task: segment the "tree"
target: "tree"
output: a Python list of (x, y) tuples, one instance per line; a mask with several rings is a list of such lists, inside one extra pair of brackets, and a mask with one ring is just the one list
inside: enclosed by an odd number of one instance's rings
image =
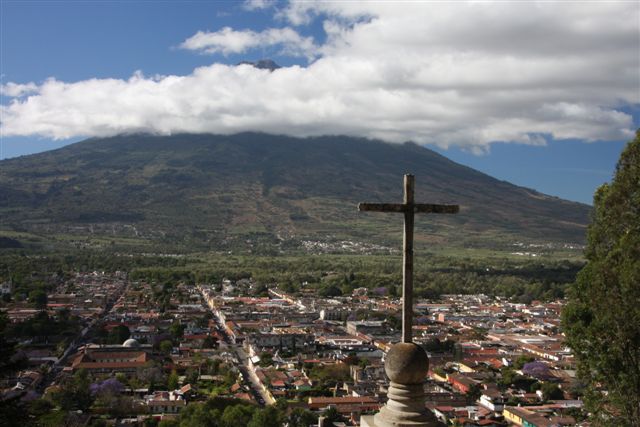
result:
[(289, 294), (295, 294), (300, 291), (299, 290), (299, 285), (294, 284), (292, 281), (289, 280), (285, 282), (278, 285), (278, 288)]
[(518, 369), (522, 369), (527, 363), (535, 361), (535, 357), (528, 355), (519, 355), (513, 362), (513, 364), (514, 368)]
[(95, 405), (99, 407), (108, 414), (117, 417), (134, 414), (138, 411), (134, 402), (130, 396), (123, 395), (124, 385), (120, 381), (115, 378), (110, 378), (100, 382), (95, 383), (90, 386), (91, 395), (95, 397)]
[(0, 375), (7, 371), (11, 370), (13, 366), (12, 358), (15, 352), (15, 343), (14, 343), (6, 339), (6, 333), (7, 327), (9, 322), (6, 313), (0, 310)]
[(175, 369), (173, 369), (170, 374), (168, 378), (167, 383), (168, 390), (175, 390), (178, 388), (179, 382), (179, 377)]
[(486, 339), (487, 333), (487, 329), (479, 327), (473, 327), (470, 338), (473, 340), (476, 340), (481, 341)]
[(238, 405), (230, 406), (225, 409), (221, 417), (222, 425), (226, 427), (234, 427), (240, 425), (246, 425), (250, 422), (253, 417), (254, 412), (256, 408), (245, 405), (239, 404)]
[(396, 286), (390, 286), (388, 292), (388, 296), (392, 298), (394, 298), (398, 297), (398, 291)]
[(254, 412), (253, 416), (247, 427), (279, 427), (282, 425), (281, 420), (281, 415), (275, 407), (271, 406), (268, 406), (263, 409)]
[(180, 422), (175, 424), (176, 426), (187, 427), (217, 427), (220, 425), (218, 421), (221, 415), (219, 410), (212, 411), (203, 404), (201, 403), (189, 403), (180, 414)]
[(153, 389), (158, 385), (163, 384), (165, 380), (165, 376), (162, 370), (152, 362), (145, 366), (137, 369), (135, 381), (139, 387), (141, 385)]
[(557, 384), (546, 382), (542, 384), (541, 389), (543, 396), (543, 400), (559, 400), (564, 398), (564, 394)]
[(327, 425), (334, 426), (333, 422), (338, 422), (342, 420), (342, 418), (340, 414), (334, 406), (329, 406), (321, 415), (325, 417), (325, 421), (329, 424)]
[(73, 410), (80, 410), (85, 411), (90, 407), (93, 402), (93, 397), (90, 391), (90, 380), (87, 371), (82, 369), (75, 373), (72, 379), (63, 384), (59, 391), (56, 392), (53, 397), (54, 402), (66, 411)]
[(159, 348), (162, 353), (166, 355), (170, 354), (173, 348), (173, 343), (169, 340), (164, 340), (160, 342)]
[(466, 394), (470, 402), (474, 402), (479, 399), (482, 394), (482, 389), (480, 385), (475, 383), (473, 384), (472, 384), (469, 390)]
[(270, 353), (266, 352), (262, 352), (259, 356), (260, 360), (258, 364), (262, 367), (268, 367), (272, 365), (273, 363), (273, 355)]
[(338, 287), (334, 285), (323, 285), (318, 291), (318, 295), (325, 298), (329, 297), (342, 296), (342, 290)]
[(253, 295), (257, 297), (269, 297), (268, 288), (265, 284), (260, 284), (256, 286), (256, 287), (253, 291)]
[(41, 289), (37, 289), (29, 293), (29, 302), (33, 304), (34, 307), (40, 310), (46, 309), (47, 305), (48, 299), (47, 295), (45, 291)]
[(174, 340), (178, 340), (182, 338), (184, 334), (185, 327), (186, 326), (181, 324), (177, 321), (174, 321), (171, 326), (170, 325), (169, 331)]
[(107, 340), (109, 344), (121, 344), (125, 342), (130, 336), (130, 331), (127, 326), (123, 325), (118, 325), (109, 332)]
[(290, 427), (307, 427), (310, 425), (317, 423), (318, 416), (309, 411), (302, 408), (294, 408), (291, 412), (287, 419), (287, 422)]
[(640, 207), (640, 130), (638, 130), (635, 139), (628, 144), (620, 157), (612, 183), (601, 186), (594, 195), (594, 210), (588, 231), (585, 255), (587, 262), (570, 289), (568, 303), (564, 309), (562, 318), (568, 344), (575, 354), (579, 377), (586, 383), (585, 396), (586, 407), (593, 415), (592, 420), (595, 425), (640, 426), (640, 303)]
[(202, 348), (204, 349), (215, 348), (217, 344), (217, 340), (212, 336), (211, 335), (207, 335), (203, 341)]

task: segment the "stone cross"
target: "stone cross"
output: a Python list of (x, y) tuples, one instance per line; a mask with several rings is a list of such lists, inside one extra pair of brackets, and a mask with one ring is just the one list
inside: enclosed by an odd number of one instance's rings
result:
[(408, 343), (412, 342), (413, 291), (413, 248), (414, 214), (421, 213), (454, 214), (459, 211), (459, 205), (422, 204), (414, 203), (414, 175), (405, 174), (404, 177), (404, 203), (400, 204), (376, 203), (360, 203), (358, 206), (359, 211), (380, 212), (387, 212), (404, 213), (403, 260), (403, 303), (402, 326), (402, 342)]

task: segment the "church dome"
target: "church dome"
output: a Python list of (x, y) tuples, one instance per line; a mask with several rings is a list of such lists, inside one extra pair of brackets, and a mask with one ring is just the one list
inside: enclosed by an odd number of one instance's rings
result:
[(135, 348), (140, 347), (140, 343), (136, 340), (132, 338), (128, 339), (121, 345), (124, 347)]

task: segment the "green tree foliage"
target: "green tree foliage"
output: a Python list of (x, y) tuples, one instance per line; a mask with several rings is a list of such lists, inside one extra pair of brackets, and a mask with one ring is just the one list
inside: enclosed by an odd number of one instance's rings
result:
[(160, 351), (164, 354), (166, 355), (170, 354), (171, 351), (173, 347), (173, 345), (172, 341), (168, 340), (164, 340), (160, 342), (159, 347)]
[[(21, 322), (7, 325), (3, 335), (9, 340), (7, 347), (0, 345), (0, 355), (3, 355), (5, 351), (10, 351), (12, 347), (12, 341), (16, 341), (27, 337), (31, 339), (34, 344), (47, 343), (52, 336), (66, 336), (68, 339), (78, 334), (81, 326), (78, 316), (70, 316), (68, 310), (63, 310), (58, 314), (56, 318), (49, 316), (46, 309), (38, 312), (32, 317)], [(60, 355), (69, 342), (64, 340), (58, 340)], [(0, 371), (2, 370), (3, 362), (8, 362), (12, 359), (2, 357), (0, 360)], [(2, 321), (0, 318), (0, 329), (2, 329)], [(2, 340), (0, 336), (0, 344)]]
[(219, 409), (209, 408), (206, 404), (196, 403), (190, 403), (181, 413), (179, 422), (176, 422), (175, 426), (186, 427), (218, 427), (219, 425), (218, 421), (221, 417), (221, 413)]
[(532, 356), (528, 355), (520, 355), (514, 360), (513, 364), (514, 368), (519, 369), (517, 370), (522, 369), (525, 364), (533, 361), (536, 359)]
[(45, 415), (49, 413), (53, 410), (53, 405), (48, 399), (38, 398), (28, 403), (28, 410), (29, 414), (37, 418), (38, 417)]
[(290, 294), (296, 294), (299, 292), (300, 288), (297, 284), (290, 280), (286, 280), (278, 285), (278, 289)]
[(177, 321), (174, 321), (171, 326), (170, 325), (169, 331), (172, 337), (176, 340), (178, 340), (182, 338), (184, 334), (185, 326)]
[(585, 399), (587, 407), (593, 414), (592, 421), (597, 425), (640, 426), (640, 129), (633, 140), (627, 145), (618, 163), (613, 181), (600, 187), (595, 194), (593, 218), (588, 230), (588, 240), (585, 254), (587, 261), (571, 290), (569, 301), (563, 312), (563, 326), (567, 336), (567, 342), (574, 352), (577, 361), (579, 376), (586, 382)]
[(37, 420), (36, 426), (43, 427), (75, 426), (74, 422), (78, 422), (78, 414), (70, 413), (63, 411), (53, 411), (53, 412), (40, 416)]
[(275, 407), (271, 406), (267, 406), (266, 408), (255, 411), (252, 418), (247, 427), (278, 427), (282, 426), (282, 415)]
[(322, 416), (324, 416), (326, 421), (328, 425), (332, 426), (334, 422), (337, 422), (342, 421), (342, 417), (335, 407), (333, 406), (332, 406), (328, 408), (322, 413)]
[(468, 399), (469, 399), (469, 402), (474, 402), (478, 399), (479, 399), (482, 393), (482, 389), (480, 385), (474, 383), (466, 394)]
[(291, 411), (289, 415), (285, 415), (286, 411), (286, 402), (262, 408), (246, 402), (235, 399), (217, 397), (209, 399), (205, 402), (194, 402), (189, 404), (181, 413), (176, 423), (169, 426), (184, 427), (235, 427), (239, 426), (256, 427), (280, 427), (286, 423), (291, 427), (306, 427), (316, 422), (318, 418), (308, 411), (298, 408)]
[(287, 424), (291, 427), (307, 427), (313, 424), (317, 424), (318, 416), (309, 411), (302, 408), (294, 408), (291, 412), (287, 418)]
[(246, 405), (233, 405), (235, 406), (230, 406), (225, 409), (222, 415), (221, 421), (223, 426), (227, 426), (232, 427), (239, 425), (247, 425), (251, 420), (255, 411), (255, 407), (250, 406)]
[(318, 294), (322, 297), (331, 297), (342, 296), (343, 294), (342, 289), (335, 285), (324, 285), (318, 290)]
[(0, 310), (0, 374), (4, 373), (7, 370), (11, 369), (11, 359), (15, 352), (15, 343), (9, 341), (6, 337), (6, 332), (8, 321), (7, 314)]
[(29, 302), (36, 308), (40, 310), (46, 309), (47, 305), (48, 299), (47, 295), (45, 291), (41, 289), (37, 289), (29, 292)]
[[(339, 294), (344, 291), (346, 281), (349, 289), (356, 287), (397, 289), (397, 284), (401, 282), (401, 262), (398, 256), (328, 255), (281, 256), (227, 256), (200, 258), (141, 257), (100, 251), (83, 250), (51, 254), (35, 257), (20, 256), (14, 253), (0, 254), (0, 280), (11, 279), (15, 286), (14, 298), (18, 300), (25, 298), (33, 289), (52, 289), (75, 271), (81, 270), (128, 271), (130, 280), (145, 279), (154, 285), (153, 301), (162, 311), (171, 308), (171, 299), (175, 292), (174, 284), (195, 282), (219, 284), (223, 277), (232, 280), (247, 278), (269, 277), (267, 283), (277, 283), (280, 288), (292, 293), (314, 288), (326, 288), (323, 292)], [(547, 300), (564, 296), (564, 287), (573, 282), (583, 263), (565, 260), (543, 260), (511, 259), (502, 257), (472, 258), (457, 256), (430, 255), (428, 262), (416, 264), (414, 274), (415, 291), (417, 296), (436, 299), (440, 294), (477, 293), (505, 296), (517, 301), (537, 299)], [(325, 276), (328, 271), (335, 272), (330, 280)], [(310, 284), (301, 286), (305, 281)]]
[(343, 363), (336, 363), (327, 365), (313, 367), (309, 373), (309, 377), (314, 381), (318, 381), (321, 388), (325, 388), (335, 386), (337, 382), (348, 381), (350, 377), (350, 369), (348, 365)]
[(536, 380), (519, 374), (511, 367), (503, 367), (501, 370), (501, 374), (497, 384), (504, 389), (514, 387), (518, 389), (526, 390), (530, 390), (531, 386), (536, 382)]
[(16, 404), (15, 400), (8, 400), (4, 401), (0, 401), (0, 427), (12, 427), (17, 425), (21, 426), (26, 425), (28, 421), (27, 414), (20, 406)]
[(260, 366), (264, 368), (271, 366), (273, 363), (273, 355), (270, 353), (266, 352), (262, 352), (259, 357), (260, 357), (259, 366)]
[(109, 344), (123, 344), (130, 336), (130, 332), (127, 326), (123, 325), (119, 325), (110, 330), (108, 335), (107, 340)]
[(269, 296), (268, 287), (264, 284), (260, 284), (256, 286), (252, 293), (254, 297), (267, 297)]
[(217, 340), (212, 336), (211, 335), (207, 335), (205, 339), (203, 341), (202, 348), (204, 349), (215, 348), (217, 344)]
[(167, 382), (168, 390), (175, 390), (178, 388), (179, 382), (179, 377), (175, 369), (173, 370), (172, 370), (168, 378)]
[(546, 382), (541, 385), (541, 390), (543, 394), (543, 400), (558, 400), (564, 398), (564, 394), (562, 390), (559, 386), (553, 383)]
[(80, 410), (85, 411), (90, 408), (93, 401), (89, 388), (90, 384), (90, 380), (88, 374), (85, 370), (81, 369), (75, 373), (72, 379), (63, 384), (59, 391), (55, 392), (53, 396), (53, 401), (65, 411), (74, 410)]
[(455, 341), (446, 339), (448, 340), (441, 341), (436, 337), (435, 337), (428, 340), (422, 344), (423, 347), (427, 352), (438, 353), (446, 352), (451, 353), (454, 349)]
[(472, 332), (470, 336), (470, 339), (482, 341), (480, 340), (485, 340), (487, 335), (487, 329), (479, 327), (473, 327)]

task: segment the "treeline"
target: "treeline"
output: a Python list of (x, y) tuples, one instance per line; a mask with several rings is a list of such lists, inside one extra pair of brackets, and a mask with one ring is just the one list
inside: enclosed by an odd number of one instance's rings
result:
[[(87, 251), (82, 253), (30, 256), (11, 254), (0, 258), (0, 280), (12, 280), (16, 289), (27, 295), (33, 289), (50, 286), (51, 282), (62, 280), (74, 271), (127, 271), (131, 280), (145, 280), (157, 283), (219, 283), (224, 279), (236, 280), (251, 279), (260, 284), (275, 286), (292, 293), (300, 292), (303, 284), (307, 288), (316, 289), (323, 297), (347, 295), (357, 288), (366, 288), (373, 294), (396, 296), (400, 294), (399, 287), (402, 281), (401, 257), (381, 255), (372, 256), (354, 255), (258, 256), (218, 255), (174, 257), (123, 255)], [(566, 260), (520, 260), (508, 258), (460, 258), (426, 254), (414, 264), (414, 285), (418, 296), (435, 299), (444, 294), (460, 294), (481, 293), (512, 298), (521, 302), (529, 302), (534, 299), (548, 300), (563, 297), (567, 285), (573, 282), (583, 263)]]
[[(375, 294), (396, 296), (401, 293), (399, 289), (402, 280), (401, 257), (384, 256), (327, 255), (292, 257), (263, 257), (221, 256), (179, 268), (136, 268), (129, 277), (159, 282), (182, 281), (190, 283), (220, 283), (224, 278), (234, 280), (251, 278), (258, 283), (274, 285), (290, 293), (300, 292), (304, 283), (307, 287), (316, 289), (324, 297), (347, 295), (357, 288), (366, 288)], [(567, 285), (573, 282), (582, 264), (565, 260), (540, 262), (514, 260), (505, 258), (497, 259), (462, 259), (432, 256), (415, 265), (414, 284), (417, 294), (422, 297), (435, 299), (444, 294), (460, 294), (481, 293), (512, 298), (518, 301), (527, 303), (535, 299), (549, 300), (563, 297)]]

